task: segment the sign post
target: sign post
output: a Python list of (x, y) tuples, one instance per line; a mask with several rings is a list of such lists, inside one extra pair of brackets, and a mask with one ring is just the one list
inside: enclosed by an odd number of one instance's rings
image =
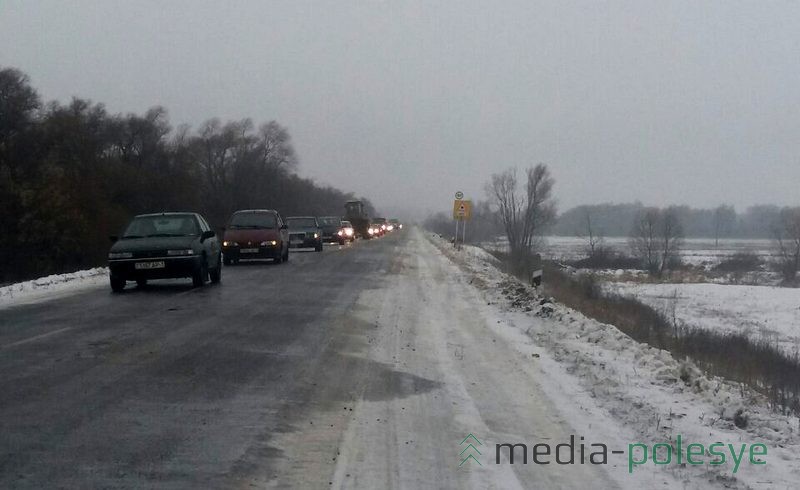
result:
[(457, 248), (459, 229), (459, 220), (455, 220), (455, 232), (454, 236), (453, 243), (454, 248)]
[(471, 200), (463, 200), (463, 192), (457, 192), (453, 207), (453, 217), (456, 222), (456, 232), (454, 242), (454, 246), (459, 249), (458, 241), (459, 221), (463, 222), (461, 229), (462, 236), (461, 241), (462, 245), (465, 241), (466, 237), (466, 221), (471, 218)]
[[(458, 248), (459, 225), (459, 221), (456, 217), (455, 222), (455, 227), (456, 225), (455, 232), (453, 242), (453, 244), (454, 248)], [(456, 191), (455, 194), (455, 199), (460, 201), (463, 197), (463, 192), (461, 191)]]

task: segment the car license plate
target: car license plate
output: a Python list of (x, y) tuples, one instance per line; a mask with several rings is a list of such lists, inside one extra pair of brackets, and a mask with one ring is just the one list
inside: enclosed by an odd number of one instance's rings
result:
[(240, 253), (258, 253), (260, 249), (256, 248), (243, 248), (245, 249), (240, 249)]
[(304, 242), (303, 241), (302, 239), (292, 239), (290, 242), (290, 244), (295, 245), (300, 245)]
[(165, 261), (153, 261), (151, 262), (138, 262), (134, 264), (135, 269), (156, 269), (165, 267)]

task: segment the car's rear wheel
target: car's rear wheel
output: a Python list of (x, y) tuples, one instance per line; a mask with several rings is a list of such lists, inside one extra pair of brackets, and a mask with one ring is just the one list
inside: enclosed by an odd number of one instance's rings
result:
[(210, 279), (212, 283), (216, 284), (221, 281), (222, 269), (223, 261), (221, 255), (218, 259), (216, 269), (210, 271)]
[(126, 279), (111, 275), (110, 278), (110, 284), (112, 291), (119, 293), (124, 290), (126, 283)]
[(139, 288), (143, 288), (147, 286), (147, 279), (142, 278), (136, 280), (137, 285)]
[(315, 250), (317, 252), (322, 252), (323, 250), (323, 244), (324, 243), (320, 242), (316, 245)]
[(205, 258), (203, 258), (200, 265), (194, 272), (192, 278), (194, 288), (195, 287), (201, 287), (205, 284), (208, 274), (208, 270), (207, 263)]

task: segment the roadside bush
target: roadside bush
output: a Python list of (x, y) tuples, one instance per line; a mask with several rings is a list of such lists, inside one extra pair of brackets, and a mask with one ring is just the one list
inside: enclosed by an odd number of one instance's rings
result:
[(546, 262), (544, 268), (544, 277), (545, 293), (553, 297), (561, 303), (603, 323), (612, 324), (636, 340), (661, 348), (666, 345), (665, 338), (672, 328), (669, 322), (661, 313), (638, 301), (627, 297), (605, 294), (593, 278), (583, 275), (577, 278), (572, 277), (556, 265)]
[(571, 262), (570, 265), (576, 268), (589, 269), (633, 269), (640, 270), (642, 265), (639, 259), (603, 248), (601, 249), (596, 249), (593, 254), (585, 258)]
[(750, 272), (759, 270), (763, 263), (762, 259), (754, 253), (750, 252), (739, 252), (723, 260), (713, 268), (715, 271), (727, 273), (742, 272)]
[(789, 261), (781, 260), (771, 261), (770, 266), (771, 270), (780, 274), (783, 280), (783, 284), (789, 286), (797, 285), (797, 272), (794, 266), (794, 264)]
[(542, 265), (541, 261), (537, 258), (535, 254), (531, 252), (527, 253), (512, 253), (502, 250), (486, 250), (492, 255), (499, 260), (504, 271), (519, 278), (527, 283), (530, 279), (530, 275), (533, 269)]
[(670, 271), (676, 271), (688, 268), (687, 267), (687, 264), (684, 263), (679, 255), (673, 255), (668, 258), (667, 262), (666, 269)]

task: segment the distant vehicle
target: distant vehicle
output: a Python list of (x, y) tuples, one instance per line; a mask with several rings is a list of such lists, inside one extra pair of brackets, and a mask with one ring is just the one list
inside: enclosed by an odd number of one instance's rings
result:
[(343, 220), (341, 225), (342, 227), (340, 231), (346, 241), (352, 242), (355, 241), (355, 231), (352, 225), (349, 221)]
[(322, 232), (322, 237), (324, 242), (336, 242), (342, 245), (346, 243), (346, 240), (342, 232), (342, 222), (341, 217), (329, 216), (327, 217), (319, 217), (318, 219)]
[(357, 200), (350, 200), (345, 203), (345, 215), (344, 219), (350, 222), (353, 227), (355, 235), (365, 239), (370, 237), (368, 230), (370, 224), (368, 216), (364, 209), (363, 201)]
[(368, 228), (368, 233), (370, 237), (376, 238), (382, 236), (386, 233), (385, 229), (385, 225), (382, 225), (382, 223), (371, 223)]
[(290, 247), (295, 248), (313, 247), (318, 252), (323, 251), (322, 230), (316, 217), (289, 217), (285, 219), (288, 226)]
[(394, 231), (401, 230), (403, 226), (398, 219), (394, 218), (388, 220), (388, 227), (389, 231)]
[(373, 226), (379, 226), (383, 233), (384, 233), (388, 231), (388, 224), (386, 218), (378, 217), (374, 218), (373, 218), (371, 222)]
[(222, 267), (221, 247), (215, 233), (201, 215), (194, 213), (161, 213), (136, 216), (128, 225), (121, 237), (111, 236), (113, 243), (108, 255), (111, 287), (114, 292), (124, 291), (127, 281), (136, 281), (141, 288), (151, 279), (192, 277), (194, 287), (202, 287), (209, 278), (213, 284), (221, 281)]
[(242, 259), (272, 259), (276, 263), (280, 263), (289, 259), (289, 238), (287, 228), (278, 212), (274, 210), (241, 210), (233, 213), (225, 229), (222, 243), (223, 259), (225, 265), (237, 263)]

